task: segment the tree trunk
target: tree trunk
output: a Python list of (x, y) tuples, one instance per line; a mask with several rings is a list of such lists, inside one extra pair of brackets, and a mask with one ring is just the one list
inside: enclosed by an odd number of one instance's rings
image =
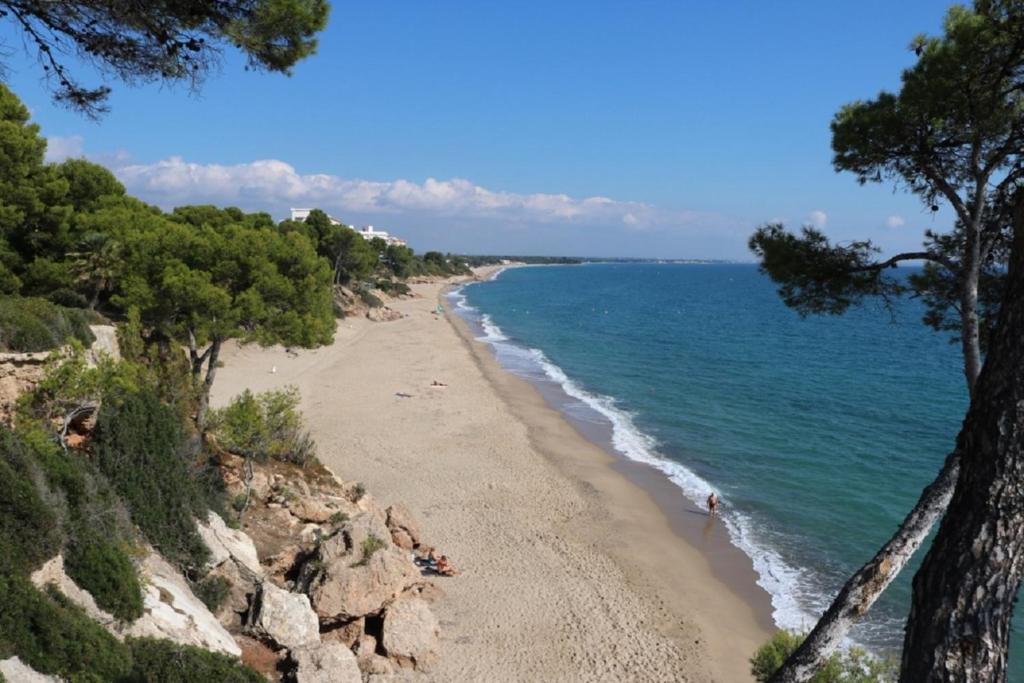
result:
[(918, 502), (892, 537), (867, 564), (863, 566), (846, 582), (833, 602), (801, 645), (770, 679), (771, 683), (801, 683), (810, 680), (826, 661), (841, 645), (849, 631), (867, 612), (878, 598), (896, 577), (926, 538), (936, 520), (940, 518), (949, 502), (958, 476), (960, 461), (959, 453), (953, 452), (947, 458), (937, 478), (924, 489)]
[(1018, 198), (1014, 218), (1014, 242), (1010, 259), (1008, 283), (984, 367), (979, 375), (968, 413), (957, 441), (961, 455), (961, 472), (950, 506), (929, 553), (914, 579), (913, 597), (904, 643), (901, 676), (902, 683), (948, 682), (1005, 682), (1011, 618), (1024, 567), (1024, 219), (1024, 203)]
[(205, 427), (206, 416), (209, 408), (209, 403), (210, 393), (215, 377), (218, 365), (218, 360), (222, 342), (220, 339), (216, 339), (211, 342), (211, 347), (202, 355), (206, 357), (208, 353), (208, 362), (206, 374), (201, 388), (196, 420), (199, 427), (201, 428)]
[(964, 371), (969, 395), (973, 395), (976, 382), (981, 370), (982, 361), (980, 347), (980, 326), (978, 316), (978, 296), (980, 272), (980, 253), (976, 239), (965, 250), (963, 266), (963, 280), (961, 295), (961, 342), (964, 364)]
[[(959, 452), (950, 453), (935, 480), (924, 489), (916, 505), (906, 516), (897, 531), (875, 556), (851, 576), (805, 640), (771, 679), (772, 683), (802, 683), (810, 680), (826, 661), (841, 645), (852, 627), (864, 616), (897, 576), (927, 537), (935, 523), (944, 513), (952, 497), (959, 473), (960, 459)], [(978, 311), (978, 295), (980, 264), (980, 254), (968, 244), (962, 263), (963, 288), (961, 294), (961, 340), (965, 377), (969, 395), (973, 394), (981, 363)]]

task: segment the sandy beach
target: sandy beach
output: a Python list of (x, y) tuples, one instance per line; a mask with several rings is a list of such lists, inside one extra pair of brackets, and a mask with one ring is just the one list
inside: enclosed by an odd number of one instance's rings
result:
[(667, 482), (606, 452), (576, 431), (530, 384), (500, 369), (487, 346), (476, 341), (461, 319), (433, 314), (444, 283), (413, 285), (417, 297), (389, 303), (407, 316), (386, 324), (351, 318), (340, 321), (333, 346), (290, 354), (280, 348), (230, 347), (214, 388), (215, 406), (247, 388), (257, 391), (290, 385), (300, 389), (306, 420), (317, 442), (321, 460), (348, 480), (359, 480), (382, 503), (403, 502), (420, 519), (427, 539), (450, 557), (463, 575), (437, 581), (447, 594), (435, 607), (443, 626), (441, 659), (424, 680), (444, 681), (749, 681), (749, 655), (770, 635), (766, 596), (754, 584), (749, 561), (724, 541), (724, 529), (713, 529)]

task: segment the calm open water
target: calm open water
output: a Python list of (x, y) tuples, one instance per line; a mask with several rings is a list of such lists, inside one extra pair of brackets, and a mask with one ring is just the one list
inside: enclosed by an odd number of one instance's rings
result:
[[(762, 585), (771, 595), (777, 625), (807, 630), (851, 571), (867, 560), (890, 535), (936, 473), (953, 443), (967, 405), (959, 347), (921, 324), (921, 307), (916, 301), (904, 301), (893, 313), (876, 304), (836, 317), (801, 318), (781, 303), (771, 282), (752, 265), (592, 264), (508, 269), (492, 281), (465, 287), (450, 295), (457, 308), (493, 346), (501, 364), (536, 383), (558, 386), (567, 396), (558, 406), (576, 419), (604, 423), (613, 428), (613, 447), (627, 457), (653, 464), (680, 487), (680, 494), (701, 502), (711, 488), (719, 492), (732, 541), (752, 557)], [(878, 652), (900, 647), (915, 562), (893, 585), (853, 636)], [(1024, 681), (1022, 620), (1019, 614), (1014, 634), (1011, 681)]]

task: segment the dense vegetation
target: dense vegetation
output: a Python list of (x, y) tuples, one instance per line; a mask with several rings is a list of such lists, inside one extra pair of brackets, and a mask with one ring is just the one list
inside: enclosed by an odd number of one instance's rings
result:
[(315, 246), (317, 253), (331, 264), (333, 282), (337, 285), (352, 285), (391, 282), (391, 278), (403, 279), (419, 276), (439, 276), (466, 275), (470, 273), (470, 265), (465, 258), (431, 250), (420, 256), (407, 246), (396, 244), (389, 244), (379, 237), (368, 241), (352, 228), (334, 221), (323, 210), (313, 209), (304, 221), (285, 220), (279, 226), (283, 232), (296, 232), (308, 238)]
[(89, 320), (85, 311), (60, 306), (41, 298), (0, 296), (0, 351), (19, 352), (35, 352), (55, 349), (69, 339), (76, 339), (84, 344), (91, 344), (94, 338), (89, 326)]
[(145, 388), (103, 402), (97, 423), (95, 453), (97, 466), (109, 480), (129, 510), (133, 521), (147, 539), (165, 558), (193, 573), (198, 572), (208, 558), (208, 551), (197, 532), (193, 518), (205, 518), (208, 506), (192, 472), (198, 454), (193, 452), (184, 434), (181, 416), (170, 407), (162, 403), (152, 389)]

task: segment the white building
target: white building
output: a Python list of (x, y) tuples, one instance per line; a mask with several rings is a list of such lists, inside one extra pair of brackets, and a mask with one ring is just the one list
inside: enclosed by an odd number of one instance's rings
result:
[(406, 246), (405, 240), (392, 236), (387, 231), (377, 230), (371, 225), (366, 225), (355, 230), (366, 240), (371, 240), (377, 238), (381, 239), (390, 245), (402, 246)]
[[(360, 228), (353, 228), (358, 234), (368, 241), (377, 238), (384, 240), (388, 245), (406, 246), (407, 244), (405, 240), (390, 235), (387, 231), (377, 230), (371, 225), (366, 225)], [(310, 213), (313, 209), (303, 208), (291, 208), (291, 220), (299, 222), (304, 222), (308, 217)], [(343, 225), (343, 223), (334, 217), (327, 215), (332, 225)]]
[[(291, 220), (300, 222), (304, 222), (306, 220), (313, 209), (305, 208), (291, 208)], [(341, 222), (333, 217), (328, 215), (328, 217), (332, 225), (341, 225)]]

